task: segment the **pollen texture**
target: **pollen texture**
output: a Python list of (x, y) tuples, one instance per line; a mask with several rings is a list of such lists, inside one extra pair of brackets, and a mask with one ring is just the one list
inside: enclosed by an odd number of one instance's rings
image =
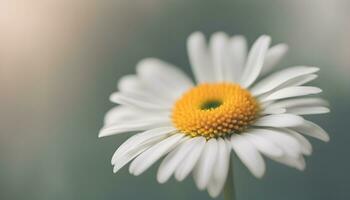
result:
[(228, 136), (234, 133), (239, 133), (241, 132), (254, 122), (259, 112), (259, 105), (256, 99), (246, 90), (242, 88), (237, 84), (227, 83), (204, 83), (206, 84), (201, 84), (189, 90), (180, 98), (175, 102), (172, 112), (172, 121), (175, 127), (182, 132), (193, 137), (200, 136), (206, 137), (207, 139)]

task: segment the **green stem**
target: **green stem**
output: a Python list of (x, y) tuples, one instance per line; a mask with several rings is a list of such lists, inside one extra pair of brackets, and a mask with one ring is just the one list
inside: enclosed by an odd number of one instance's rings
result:
[(227, 179), (224, 188), (224, 200), (236, 200), (235, 195), (234, 180), (233, 173), (233, 169), (232, 164), (233, 166), (232, 160), (230, 160), (229, 170), (228, 174), (228, 178)]

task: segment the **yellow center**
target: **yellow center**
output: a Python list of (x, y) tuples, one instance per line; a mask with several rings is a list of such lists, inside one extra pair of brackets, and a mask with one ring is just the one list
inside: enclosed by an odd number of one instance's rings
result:
[(198, 136), (203, 136), (207, 138), (225, 137), (234, 133), (240, 133), (250, 125), (256, 118), (260, 109), (257, 100), (246, 90), (242, 88), (237, 84), (229, 83), (213, 83), (209, 84), (201, 84), (187, 91), (181, 98), (177, 100), (173, 108), (172, 115), (172, 121), (176, 128), (182, 132), (187, 134), (193, 137)]

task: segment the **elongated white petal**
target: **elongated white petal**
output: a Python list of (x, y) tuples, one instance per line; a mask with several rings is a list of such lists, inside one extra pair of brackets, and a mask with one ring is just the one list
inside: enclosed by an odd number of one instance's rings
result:
[(283, 100), (276, 102), (273, 103), (267, 106), (266, 109), (269, 108), (269, 109), (278, 108), (284, 108), (303, 107), (320, 107), (329, 106), (329, 103), (323, 99), (319, 98), (297, 98), (295, 99), (291, 99)]
[(167, 102), (160, 102), (155, 99), (158, 97), (154, 97), (151, 99), (146, 96), (138, 96), (124, 93), (116, 92), (110, 96), (110, 100), (115, 103), (119, 103), (118, 104), (130, 106), (142, 109), (161, 110), (170, 110), (172, 105), (171, 106), (172, 102), (171, 101)]
[(284, 108), (280, 108), (276, 107), (278, 108), (272, 108), (268, 107), (261, 112), (262, 115), (275, 114), (281, 114), (286, 112), (286, 109)]
[(261, 117), (254, 123), (254, 126), (258, 126), (275, 127), (291, 127), (300, 125), (304, 123), (304, 119), (301, 117), (296, 115), (290, 114), (277, 114), (273, 115), (269, 115)]
[(303, 156), (300, 155), (299, 157), (292, 157), (288, 156), (278, 157), (269, 157), (273, 160), (277, 162), (281, 163), (290, 167), (296, 168), (297, 169), (301, 171), (303, 171), (305, 168), (306, 167), (305, 160), (303, 157)]
[(226, 63), (227, 59), (227, 51), (228, 37), (225, 33), (221, 32), (217, 32), (212, 35), (210, 41), (210, 48), (212, 57), (215, 80), (215, 81), (220, 82), (224, 81), (225, 79), (225, 75), (227, 72), (227, 67)]
[(261, 74), (263, 75), (267, 73), (272, 70), (274, 66), (276, 66), (285, 55), (286, 54), (288, 50), (288, 46), (285, 44), (278, 44), (276, 45), (271, 47), (267, 52), (266, 56), (262, 70)]
[(315, 74), (306, 74), (308, 75), (303, 75), (292, 79), (284, 83), (280, 86), (277, 88), (275, 89), (281, 89), (285, 87), (298, 86), (304, 85), (305, 84), (316, 79), (319, 76)]
[(194, 179), (199, 190), (204, 190), (207, 186), (212, 175), (215, 162), (217, 157), (218, 145), (216, 139), (211, 139), (206, 143), (200, 158), (197, 164), (194, 175)]
[(118, 160), (120, 155), (126, 154), (127, 152), (140, 145), (142, 145), (151, 141), (156, 141), (160, 139), (162, 139), (166, 137), (170, 134), (175, 132), (176, 130), (175, 128), (171, 127), (158, 127), (160, 128), (151, 129), (135, 135), (131, 137), (122, 144), (116, 151), (113, 156), (111, 160), (112, 165), (113, 164)]
[(256, 149), (253, 144), (250, 143), (248, 139), (247, 139), (243, 136), (238, 135), (234, 135), (231, 137), (231, 141), (232, 147), (237, 155), (243, 163), (250, 171), (255, 177), (260, 178), (264, 175), (265, 171), (265, 163), (262, 157), (258, 151)]
[(286, 155), (286, 156), (295, 157), (293, 158), (299, 157), (302, 152), (302, 148), (300, 144), (297, 139), (290, 135), (284, 131), (279, 129), (254, 129), (255, 132), (263, 137), (264, 137), (272, 141), (281, 148)]
[(269, 140), (266, 138), (261, 136), (261, 134), (259, 134), (259, 131), (253, 129), (248, 131), (244, 134), (247, 134), (247, 137), (249, 140), (256, 148), (258, 150), (262, 153), (266, 155), (277, 157), (279, 157), (283, 155), (283, 152), (279, 146), (275, 144), (270, 140)]
[(299, 115), (303, 115), (318, 114), (322, 114), (330, 112), (329, 108), (325, 107), (293, 107), (295, 108), (291, 108), (287, 109), (288, 113), (291, 113)]
[(266, 101), (275, 100), (293, 97), (302, 96), (313, 94), (316, 94), (322, 92), (322, 91), (320, 88), (308, 86), (296, 86), (292, 87), (287, 87), (279, 90), (273, 93), (262, 99), (260, 100), (264, 102)]
[(185, 179), (192, 170), (196, 164), (198, 160), (199, 159), (206, 142), (206, 140), (204, 137), (200, 137), (199, 136), (200, 140), (194, 144), (193, 143), (193, 147), (190, 153), (185, 158), (182, 162), (180, 166), (176, 169), (175, 174), (175, 178), (179, 181), (181, 181)]
[(180, 70), (176, 67), (170, 64), (155, 58), (147, 58), (140, 61), (137, 66), (137, 73), (140, 78), (143, 82), (145, 84), (150, 88), (154, 89), (165, 96), (170, 96), (175, 99), (182, 95), (182, 93), (189, 89), (189, 88), (193, 86), (192, 82), (187, 75)]
[(164, 183), (169, 180), (169, 179), (176, 169), (190, 152), (192, 148), (194, 148), (195, 145), (203, 139), (197, 137), (196, 138), (192, 138), (187, 140), (184, 142), (169, 154), (165, 158), (160, 165), (158, 170), (157, 179), (159, 183)]
[(131, 164), (129, 170), (130, 173), (136, 176), (139, 175), (145, 171), (153, 164), (159, 159), (174, 148), (184, 136), (184, 134), (177, 133), (167, 138), (148, 149), (136, 158)]
[(197, 82), (199, 83), (206, 82), (213, 82), (214, 80), (213, 74), (214, 71), (212, 67), (212, 62), (206, 43), (205, 38), (203, 34), (199, 32), (194, 32), (196, 33), (193, 33), (188, 37), (187, 46), (188, 53), (193, 73)]
[(154, 140), (150, 141), (141, 145), (137, 146), (131, 150), (130, 149), (127, 153), (118, 156), (119, 158), (115, 161), (113, 169), (114, 174), (115, 173), (118, 171), (129, 162), (137, 156), (161, 140), (157, 140), (153, 141)]
[(170, 114), (169, 112), (161, 112), (161, 111), (156, 113), (143, 110), (128, 106), (116, 106), (107, 112), (104, 119), (105, 125), (109, 125), (115, 123), (122, 123), (132, 121), (138, 121), (144, 119), (156, 119), (169, 118)]
[(254, 96), (259, 95), (272, 90), (272, 89), (276, 88), (291, 79), (304, 75), (313, 73), (319, 70), (319, 68), (313, 67), (299, 66), (295, 66), (297, 67), (291, 67), (274, 73), (270, 75), (264, 79), (260, 81), (255, 85), (250, 90)]
[(112, 135), (117, 134), (135, 131), (139, 131), (152, 129), (154, 128), (168, 126), (172, 126), (171, 121), (168, 119), (145, 119), (143, 120), (137, 121), (133, 121), (128, 123), (120, 124), (113, 124), (107, 125), (102, 128), (99, 133), (99, 137), (103, 137)]
[(242, 74), (243, 68), (246, 60), (247, 52), (247, 42), (244, 36), (234, 36), (229, 39), (228, 50), (227, 66), (227, 73), (225, 73), (225, 80), (228, 81), (234, 82), (238, 82)]
[(141, 92), (146, 89), (140, 80), (136, 75), (125, 75), (127, 76), (123, 76), (118, 82), (118, 83), (117, 87), (119, 91), (131, 93), (137, 93)]
[(292, 129), (303, 134), (319, 139), (323, 141), (328, 142), (330, 139), (328, 133), (319, 126), (316, 124), (310, 121), (305, 120), (305, 121), (303, 124), (296, 127), (293, 127)]
[(299, 142), (301, 146), (301, 150), (303, 154), (307, 155), (311, 155), (312, 151), (312, 146), (310, 142), (302, 135), (295, 131), (290, 129), (284, 128), (285, 129), (281, 129), (285, 132), (291, 135), (296, 138)]
[(262, 35), (264, 36), (259, 37), (255, 43), (253, 45), (249, 53), (245, 67), (244, 71), (241, 78), (240, 82), (243, 87), (247, 88), (256, 80), (260, 73), (264, 62), (265, 56), (269, 46), (271, 40), (269, 36)]
[(218, 196), (221, 192), (225, 184), (228, 172), (230, 163), (230, 153), (231, 149), (228, 145), (226, 141), (225, 142), (223, 138), (218, 138), (217, 143), (218, 141), (218, 151), (217, 156), (214, 167), (212, 176), (207, 188), (210, 195), (210, 196), (214, 198)]

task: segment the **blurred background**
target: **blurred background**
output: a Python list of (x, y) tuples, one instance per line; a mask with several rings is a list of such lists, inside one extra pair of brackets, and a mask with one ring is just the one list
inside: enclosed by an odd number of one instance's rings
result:
[(113, 174), (110, 159), (116, 148), (127, 138), (127, 134), (98, 139), (97, 134), (102, 125), (104, 113), (113, 106), (108, 100), (109, 94), (115, 90), (117, 80), (123, 75), (134, 73), (134, 65), (144, 57), (158, 57), (182, 67), (186, 72), (191, 73), (185, 49), (186, 38), (191, 32), (199, 30), (208, 35), (219, 30), (234, 34), (246, 35), (251, 44), (260, 34), (272, 35), (273, 43), (286, 42), (290, 47), (290, 52), (278, 68), (300, 64), (320, 66), (319, 78), (314, 83), (324, 89), (322, 96), (331, 102), (331, 114), (311, 118), (326, 129), (331, 135), (331, 141), (327, 144), (311, 139), (314, 146), (314, 154), (307, 159), (307, 168), (303, 173), (267, 160), (267, 175), (261, 180), (256, 180), (235, 158), (235, 179), (238, 200), (263, 199), (303, 200), (350, 199), (349, 148), (350, 136), (348, 127), (350, 112), (350, 22), (350, 0), (298, 0), (290, 1), (268, 0), (145, 0), (0, 0), (0, 193), (0, 199), (70, 200), (81, 199), (167, 199), (171, 200), (210, 199), (206, 192), (198, 191), (190, 178), (180, 184), (173, 180), (161, 186), (156, 181), (155, 167), (138, 177), (130, 176), (126, 167), (117, 174)]

